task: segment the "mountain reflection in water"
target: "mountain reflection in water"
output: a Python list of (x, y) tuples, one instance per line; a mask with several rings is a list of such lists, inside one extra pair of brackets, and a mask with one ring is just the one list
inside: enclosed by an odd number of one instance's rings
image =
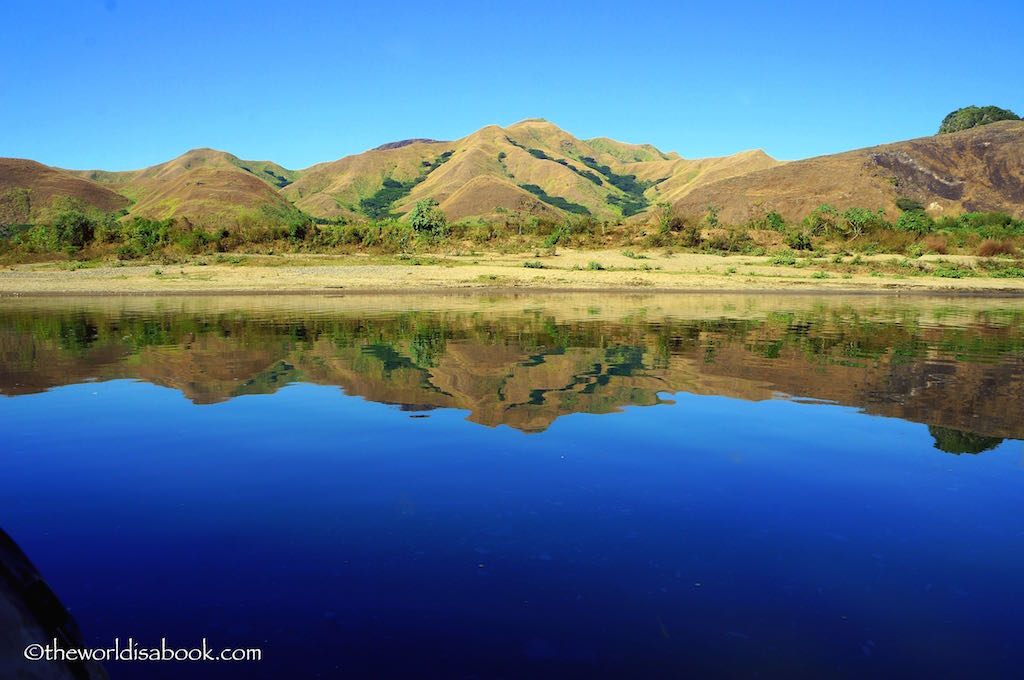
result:
[(268, 394), (294, 382), (340, 386), (347, 394), (416, 411), (445, 408), (465, 409), (471, 422), (538, 433), (564, 414), (611, 413), (624, 407), (656, 405), (681, 392), (756, 401), (787, 396), (835, 402), (875, 414), (928, 424), (938, 448), (953, 453), (980, 453), (1008, 438), (1024, 438), (1024, 304), (1008, 301), (772, 296), (604, 296), (599, 308), (592, 297), (566, 295), (552, 298), (517, 296), (490, 298), (234, 298), (7, 300), (0, 302), (0, 393), (13, 397), (91, 380), (136, 379), (176, 389), (195, 404), (211, 404), (250, 394)]

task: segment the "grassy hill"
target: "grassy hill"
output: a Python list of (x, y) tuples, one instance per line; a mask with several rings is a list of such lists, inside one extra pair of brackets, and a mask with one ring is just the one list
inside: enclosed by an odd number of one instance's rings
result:
[(68, 197), (84, 206), (103, 212), (115, 212), (127, 207), (129, 201), (117, 193), (96, 183), (67, 172), (29, 160), (6, 158), (0, 158), (0, 225), (28, 224), (44, 215), (54, 199)]
[(294, 171), (269, 161), (247, 161), (222, 151), (195, 149), (165, 163), (134, 171), (65, 171), (26, 160), (0, 158), (0, 219), (10, 223), (31, 222), (54, 196), (69, 196), (84, 205), (105, 212), (129, 211), (129, 215), (153, 219), (184, 218), (193, 225), (234, 229), (250, 220), (300, 219), (302, 213), (319, 220), (380, 221), (407, 216), (419, 200), (434, 199), (451, 222), (472, 218), (497, 222), (534, 217), (556, 222), (572, 217), (587, 217), (610, 224), (651, 222), (660, 204), (669, 204), (677, 214), (700, 218), (710, 205), (718, 208), (722, 224), (744, 224), (773, 211), (796, 223), (822, 204), (884, 211), (891, 219), (898, 214), (897, 201), (915, 200), (934, 216), (998, 209), (1024, 217), (1024, 121), (1001, 121), (968, 130), (792, 162), (780, 162), (758, 149), (716, 158), (686, 159), (645, 144), (628, 144), (605, 138), (579, 139), (542, 119), (529, 119), (506, 127), (488, 126), (453, 142), (417, 138), (384, 144), (370, 151)]
[(200, 224), (228, 220), (246, 212), (263, 209), (290, 211), (290, 203), (279, 193), (279, 188), (291, 184), (298, 174), (272, 162), (262, 161), (245, 161), (225, 152), (208, 149), (194, 149), (170, 161), (140, 170), (123, 172), (79, 171), (79, 175), (107, 187), (132, 200), (130, 214), (154, 219), (185, 218)]
[(506, 212), (543, 216), (589, 215), (600, 220), (617, 220), (643, 213), (658, 201), (681, 195), (707, 178), (721, 178), (776, 164), (762, 152), (738, 154), (720, 159), (688, 161), (650, 146), (626, 144), (603, 138), (580, 140), (542, 119), (529, 119), (505, 128), (489, 126), (453, 142), (416, 140), (388, 145), (337, 161), (312, 166), (282, 193), (303, 210), (317, 217), (358, 217), (377, 218), (389, 214), (406, 214), (419, 199), (434, 198), (449, 218), (490, 217)]
[(800, 220), (820, 204), (827, 203), (841, 210), (852, 207), (883, 209), (891, 217), (898, 215), (897, 200), (906, 197), (916, 200), (934, 215), (1002, 210), (1019, 218), (1024, 217), (1024, 121), (1004, 121), (962, 131), (781, 164), (712, 181), (673, 199), (673, 207), (682, 214), (701, 214), (709, 204), (720, 207), (720, 220), (729, 223), (743, 223), (773, 210), (791, 220)]

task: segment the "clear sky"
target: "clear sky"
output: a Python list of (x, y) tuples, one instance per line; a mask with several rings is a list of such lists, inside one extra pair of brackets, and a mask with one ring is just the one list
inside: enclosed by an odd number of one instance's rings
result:
[(159, 163), (194, 147), (210, 146), (250, 159), (270, 159), (296, 169), (406, 137), (458, 138), (490, 123), (506, 125), (527, 117), (544, 117), (579, 137), (607, 136), (700, 157), (761, 147), (777, 158), (798, 158), (935, 133), (942, 116), (958, 106), (995, 104), (1024, 114), (1023, 1), (887, 2), (699, 3), (518, 1), (513, 3), (366, 1), (361, 2), (97, 0), (53, 1), (5, 0), (0, 29), (0, 156), (26, 157), (69, 168), (129, 169)]

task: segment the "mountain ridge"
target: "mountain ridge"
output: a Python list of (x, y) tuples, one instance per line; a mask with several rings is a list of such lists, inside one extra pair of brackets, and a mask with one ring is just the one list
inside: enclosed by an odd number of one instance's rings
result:
[(413, 138), (386, 143), (363, 152), (293, 171), (272, 161), (243, 160), (225, 151), (199, 147), (163, 163), (132, 171), (64, 170), (21, 159), (0, 159), (0, 221), (31, 221), (46, 203), (63, 194), (97, 209), (158, 219), (185, 218), (199, 225), (230, 221), (247, 212), (303, 211), (315, 219), (367, 220), (405, 216), (419, 200), (434, 199), (450, 220), (502, 218), (510, 214), (556, 220), (575, 215), (611, 222), (650, 220), (655, 206), (668, 203), (678, 214), (699, 216), (714, 205), (723, 223), (743, 223), (772, 211), (796, 221), (824, 202), (841, 209), (858, 206), (895, 215), (897, 200), (905, 196), (918, 200), (932, 213), (1001, 210), (1024, 217), (1024, 121), (1003, 121), (958, 132), (879, 145), (795, 161), (779, 161), (758, 148), (720, 157), (688, 159), (648, 144), (629, 144), (604, 137), (578, 138), (544, 119), (530, 118), (502, 127), (491, 124), (453, 141)]

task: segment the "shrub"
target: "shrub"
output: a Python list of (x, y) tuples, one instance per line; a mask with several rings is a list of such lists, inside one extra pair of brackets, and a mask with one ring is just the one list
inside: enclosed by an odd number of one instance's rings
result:
[(925, 252), (932, 252), (938, 254), (947, 254), (948, 250), (948, 245), (946, 237), (938, 235), (929, 235), (921, 242), (921, 246)]
[(682, 245), (689, 247), (698, 247), (701, 245), (702, 237), (701, 229), (696, 221), (692, 219), (681, 220), (682, 223), (679, 229), (680, 237)]
[(409, 215), (409, 224), (418, 233), (427, 234), (435, 238), (442, 238), (447, 234), (448, 228), (447, 218), (434, 199), (429, 198), (417, 202)]
[(972, 105), (958, 109), (950, 113), (942, 120), (937, 134), (944, 134), (969, 129), (980, 125), (984, 125), (1003, 120), (1019, 120), (1018, 116), (1011, 111), (994, 106), (977, 107)]
[(59, 250), (59, 245), (56, 231), (54, 227), (50, 225), (37, 225), (30, 228), (24, 235), (24, 243), (30, 250), (40, 252), (53, 252)]
[(173, 219), (158, 221), (142, 217), (133, 217), (124, 225), (123, 230), (125, 244), (118, 249), (118, 256), (123, 259), (129, 259), (149, 255), (168, 244), (170, 227), (174, 224)]
[(719, 226), (719, 216), (720, 208), (709, 204), (706, 209), (706, 213), (704, 218), (704, 222), (709, 228), (714, 229)]
[(850, 236), (856, 237), (866, 233), (890, 226), (884, 216), (884, 211), (880, 209), (874, 212), (864, 208), (852, 207), (842, 213), (842, 229)]
[(61, 213), (57, 218), (54, 225), (56, 230), (59, 244), (63, 247), (71, 246), (76, 248), (80, 248), (93, 239), (95, 225), (90, 218), (80, 211), (73, 210)]
[(806, 230), (811, 234), (829, 236), (833, 234), (838, 230), (839, 220), (839, 214), (837, 209), (828, 204), (821, 204), (816, 208), (804, 219), (803, 224)]
[(730, 228), (723, 230), (718, 230), (710, 236), (704, 245), (709, 250), (729, 252), (742, 252), (749, 248), (752, 240), (746, 230), (739, 228)]
[(109, 215), (102, 221), (96, 225), (94, 236), (95, 240), (104, 243), (115, 243), (121, 241), (124, 237), (122, 224), (117, 220), (115, 215)]
[(973, 272), (969, 270), (953, 266), (955, 267), (941, 268), (934, 270), (933, 274), (938, 277), (945, 278), (954, 278), (958, 279), (973, 276)]
[(524, 268), (529, 268), (542, 269), (546, 266), (541, 262), (537, 260), (530, 260), (523, 263)]
[(605, 270), (605, 267), (601, 263), (594, 261), (589, 261), (586, 269), (593, 271), (598, 271)]
[(931, 217), (922, 211), (906, 211), (901, 213), (894, 227), (899, 231), (910, 232), (922, 235), (930, 232), (934, 230), (935, 224)]
[(921, 211), (924, 209), (923, 204), (918, 200), (908, 197), (902, 196), (897, 198), (895, 202), (897, 207), (902, 211), (906, 212)]
[(569, 235), (569, 230), (565, 225), (561, 225), (546, 237), (542, 244), (546, 248), (552, 248)]
[(764, 220), (765, 227), (773, 231), (781, 232), (785, 232), (786, 228), (786, 224), (784, 218), (777, 212), (773, 210), (766, 213)]
[(215, 239), (211, 234), (201, 229), (194, 229), (181, 232), (175, 239), (175, 245), (183, 251), (192, 254), (197, 254), (204, 251)]
[(976, 249), (976, 254), (983, 257), (991, 257), (999, 255), (1015, 255), (1016, 249), (1012, 243), (1006, 240), (985, 239)]
[(780, 266), (796, 266), (797, 260), (794, 254), (790, 252), (785, 252), (783, 253), (779, 253), (773, 256), (769, 261), (770, 264)]
[(801, 231), (795, 231), (788, 235), (786, 239), (787, 245), (794, 250), (812, 250), (813, 248), (810, 238), (807, 234)]

